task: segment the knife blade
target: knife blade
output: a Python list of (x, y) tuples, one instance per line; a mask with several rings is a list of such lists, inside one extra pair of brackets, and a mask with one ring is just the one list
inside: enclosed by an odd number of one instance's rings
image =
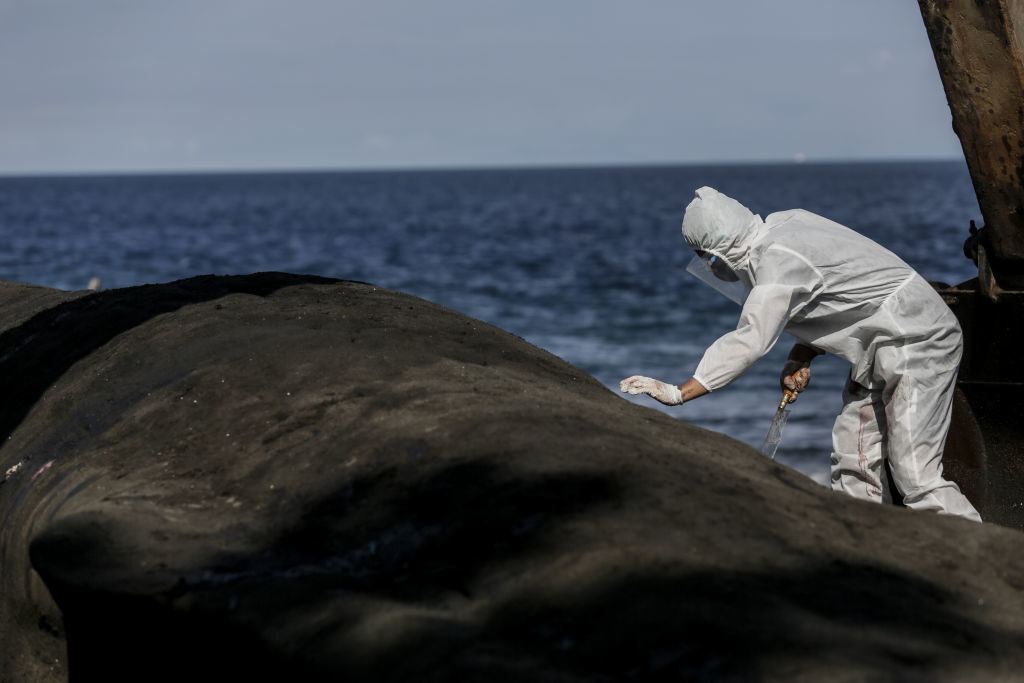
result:
[(783, 397), (780, 403), (761, 448), (761, 452), (765, 455), (774, 460), (775, 455), (782, 438), (782, 434), (788, 420), (790, 411), (788, 407), (792, 393), (791, 391), (785, 389)]

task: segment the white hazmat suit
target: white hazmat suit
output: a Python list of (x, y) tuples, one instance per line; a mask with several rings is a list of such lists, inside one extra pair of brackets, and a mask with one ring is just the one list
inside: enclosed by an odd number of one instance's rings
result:
[(727, 386), (767, 353), (785, 330), (805, 344), (836, 355), (853, 364), (842, 408), (833, 428), (832, 488), (865, 500), (884, 501), (895, 492), (886, 491), (885, 460), (906, 507), (956, 515), (981, 522), (979, 514), (954, 483), (944, 479), (941, 459), (950, 420), (953, 395), (962, 346), (959, 322), (931, 286), (900, 258), (866, 237), (825, 218), (801, 209), (773, 213), (764, 221), (738, 202), (705, 186), (687, 207), (682, 227), (685, 241), (692, 249), (724, 260), (748, 291), (737, 327), (708, 347), (693, 376), (708, 392)]

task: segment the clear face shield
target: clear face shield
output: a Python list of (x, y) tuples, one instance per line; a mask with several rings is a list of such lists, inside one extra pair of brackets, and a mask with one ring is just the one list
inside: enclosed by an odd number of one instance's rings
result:
[(722, 258), (707, 252), (698, 252), (686, 267), (687, 271), (731, 300), (742, 306), (749, 292), (749, 288), (735, 271)]

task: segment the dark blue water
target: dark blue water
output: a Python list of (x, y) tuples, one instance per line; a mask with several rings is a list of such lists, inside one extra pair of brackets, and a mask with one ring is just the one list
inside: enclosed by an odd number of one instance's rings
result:
[[(680, 236), (681, 215), (695, 188), (707, 184), (739, 199), (759, 214), (801, 206), (857, 229), (896, 252), (929, 279), (958, 283), (975, 274), (960, 250), (969, 219), (980, 217), (967, 169), (962, 162), (934, 163), (764, 165), (411, 172), (254, 174), (49, 178), (0, 178), (0, 227), (6, 248), (0, 252), (0, 278), (79, 290), (95, 275), (105, 288), (171, 280), (198, 274), (277, 270), (362, 280), (422, 296), (505, 328), (581, 367), (613, 389), (625, 375), (644, 374), (680, 383), (689, 377), (707, 344), (734, 326), (739, 308), (684, 273), (689, 254)], [(778, 371), (792, 341), (786, 338), (754, 370), (725, 390), (666, 412), (759, 446), (778, 403)], [(823, 482), (827, 468), (831, 428), (847, 366), (835, 358), (816, 361), (812, 389), (795, 405), (778, 458)], [(632, 399), (662, 409), (650, 398)]]

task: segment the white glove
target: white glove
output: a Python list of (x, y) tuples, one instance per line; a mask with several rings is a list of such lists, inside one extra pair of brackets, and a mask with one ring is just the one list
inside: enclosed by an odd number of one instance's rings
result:
[(665, 405), (678, 405), (683, 403), (681, 391), (677, 386), (644, 376), (633, 376), (620, 381), (620, 390), (631, 395), (637, 395), (645, 393)]
[(810, 374), (809, 361), (802, 362), (789, 359), (784, 365), (780, 378), (780, 382), (783, 389), (788, 389), (793, 392), (790, 403), (797, 401), (797, 395), (808, 387), (810, 379)]

